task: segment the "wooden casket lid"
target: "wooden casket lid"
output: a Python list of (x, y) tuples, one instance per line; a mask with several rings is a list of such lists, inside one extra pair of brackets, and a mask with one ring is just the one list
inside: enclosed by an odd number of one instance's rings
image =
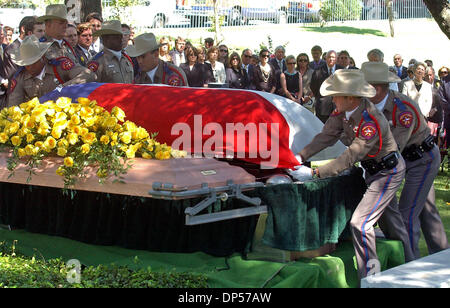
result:
[[(90, 167), (86, 168), (87, 178), (78, 180), (72, 189), (134, 196), (145, 197), (150, 197), (149, 192), (153, 187), (153, 183), (160, 183), (174, 191), (180, 191), (199, 190), (204, 183), (210, 188), (226, 186), (230, 180), (235, 184), (246, 184), (255, 183), (255, 177), (247, 172), (241, 167), (233, 166), (227, 163), (208, 158), (185, 158), (165, 160), (149, 160), (136, 158), (132, 160), (132, 167), (123, 177), (124, 183), (108, 180), (104, 184), (99, 183), (95, 168)], [(9, 177), (11, 173), (7, 168), (7, 160), (11, 153), (0, 153), (0, 181), (4, 182), (60, 188), (64, 187), (63, 178), (55, 173), (57, 168), (63, 164), (63, 158), (53, 157), (43, 160), (40, 168), (34, 170), (35, 173), (28, 182), (29, 173), (25, 164), (19, 164), (14, 171), (14, 176)]]

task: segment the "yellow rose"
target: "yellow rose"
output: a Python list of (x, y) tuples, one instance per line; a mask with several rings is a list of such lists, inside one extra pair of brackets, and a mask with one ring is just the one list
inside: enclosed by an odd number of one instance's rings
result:
[(18, 153), (19, 158), (21, 158), (27, 155), (25, 149), (21, 148), (19, 148), (17, 153)]
[(63, 157), (67, 154), (67, 149), (63, 147), (58, 147), (57, 150), (57, 155)]
[(60, 167), (56, 170), (56, 174), (60, 176), (64, 176), (64, 172), (65, 174), (64, 169), (62, 166)]
[(54, 149), (55, 148), (57, 144), (56, 140), (52, 137), (47, 137), (47, 138), (44, 143), (44, 147), (51, 149)]
[(103, 125), (108, 129), (113, 129), (117, 123), (117, 119), (113, 117), (107, 117), (109, 118), (105, 118), (107, 119), (105, 120)]
[(115, 117), (119, 120), (119, 121), (124, 122), (124, 120), (126, 116), (124, 111), (120, 108), (116, 106), (112, 108), (111, 114)]
[(83, 154), (88, 154), (90, 151), (90, 145), (86, 143), (81, 146), (81, 150)]
[(84, 127), (82, 127), (80, 131), (80, 134), (79, 135), (83, 137), (87, 135), (89, 133), (89, 129), (88, 129)]
[(106, 145), (110, 142), (110, 138), (106, 135), (103, 135), (102, 137), (101, 135), (100, 142)]
[(67, 137), (68, 141), (71, 145), (75, 145), (78, 141), (78, 135), (74, 133), (69, 133)]
[(97, 117), (87, 117), (85, 120), (85, 126), (87, 127), (91, 127), (96, 123), (97, 119)]
[(143, 153), (142, 154), (142, 158), (147, 159), (151, 159), (152, 157), (149, 153), (145, 152)]
[(56, 106), (57, 106), (62, 109), (69, 107), (72, 101), (72, 99), (67, 97), (59, 97), (56, 102)]
[(43, 136), (47, 136), (49, 132), (49, 130), (41, 127), (39, 127), (37, 132), (39, 132), (37, 133)]
[(26, 139), (27, 143), (32, 143), (30, 142), (34, 141), (35, 138), (33, 134), (29, 133), (28, 135), (27, 133)]
[(123, 125), (124, 129), (129, 132), (135, 132), (137, 129), (137, 127), (135, 123), (128, 121), (126, 121)]
[(16, 133), (19, 129), (20, 128), (20, 124), (18, 122), (14, 122), (10, 124), (8, 128), (8, 133), (11, 135)]
[(3, 144), (7, 142), (9, 138), (7, 134), (3, 132), (1, 133), (0, 134), (0, 143), (2, 143)]
[(61, 139), (60, 139), (57, 144), (58, 147), (67, 148), (69, 145), (69, 141), (68, 143), (67, 139), (63, 139), (65, 138)]
[(44, 143), (42, 141), (38, 141), (35, 143), (35, 147), (39, 148), (37, 149), (42, 149), (44, 147)]
[(17, 135), (21, 137), (22, 137), (26, 136), (29, 132), (30, 131), (26, 128), (22, 128), (18, 130)]
[(78, 135), (82, 134), (81, 133), (81, 127), (79, 126), (76, 126), (72, 127), (72, 132)]
[(166, 160), (170, 159), (171, 158), (171, 154), (170, 151), (167, 151), (163, 152), (163, 159)]
[(72, 167), (74, 163), (73, 158), (71, 157), (68, 157), (64, 158), (64, 165), (67, 167)]
[(120, 139), (123, 143), (128, 144), (131, 142), (131, 133), (129, 132), (124, 132), (120, 134)]
[(13, 136), (11, 139), (12, 144), (15, 146), (19, 146), (21, 144), (22, 140), (19, 136)]
[(92, 116), (93, 114), (93, 109), (91, 107), (87, 106), (83, 106), (80, 111), (80, 114), (82, 118), (86, 118)]
[(83, 142), (87, 143), (88, 144), (93, 144), (96, 140), (97, 142), (96, 134), (92, 132), (90, 133), (89, 133), (82, 137)]
[(32, 156), (32, 155), (36, 154), (36, 151), (34, 146), (30, 144), (25, 147), (25, 151), (26, 155)]
[(81, 97), (80, 96), (77, 100), (79, 104), (83, 105), (84, 106), (89, 106), (89, 105), (91, 101), (87, 98)]
[(79, 116), (77, 115), (72, 115), (70, 122), (75, 125), (76, 125), (80, 124), (81, 121)]
[(53, 128), (51, 134), (54, 137), (52, 138), (58, 139), (60, 138), (62, 134), (62, 130), (58, 128)]
[(131, 159), (131, 158), (135, 158), (135, 151), (133, 147), (131, 145), (125, 152), (126, 156)]
[(156, 159), (161, 160), (163, 159), (163, 152), (160, 151), (156, 153), (155, 156)]

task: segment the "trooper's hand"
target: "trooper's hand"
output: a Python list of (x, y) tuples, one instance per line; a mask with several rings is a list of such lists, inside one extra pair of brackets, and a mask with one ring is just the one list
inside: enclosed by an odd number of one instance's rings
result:
[(302, 165), (303, 166), (295, 166), (296, 170), (288, 170), (288, 172), (295, 180), (303, 182), (306, 181), (311, 180), (313, 177), (311, 168), (307, 167)]

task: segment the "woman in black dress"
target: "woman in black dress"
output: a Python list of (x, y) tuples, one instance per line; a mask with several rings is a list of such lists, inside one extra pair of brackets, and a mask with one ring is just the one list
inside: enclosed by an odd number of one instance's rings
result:
[(237, 52), (233, 52), (229, 58), (228, 67), (230, 67), (226, 69), (226, 82), (229, 86), (229, 88), (245, 89), (248, 85), (248, 79), (243, 70), (240, 57)]
[(286, 57), (287, 69), (281, 73), (280, 77), (280, 81), (282, 88), (284, 96), (298, 103), (301, 103), (301, 101), (303, 90), (302, 79), (299, 72), (295, 69), (297, 64), (295, 56), (290, 55)]
[(180, 64), (180, 67), (185, 73), (190, 87), (207, 87), (209, 82), (215, 82), (212, 72), (208, 66), (197, 62), (198, 54), (199, 52), (197, 48), (193, 47), (190, 47), (185, 50), (187, 61), (188, 62)]
[(265, 92), (274, 93), (276, 89), (276, 85), (275, 70), (272, 65), (268, 64), (269, 56), (269, 51), (266, 49), (264, 49), (259, 52), (260, 62), (257, 66), (256, 64), (253, 74), (253, 79), (256, 90)]

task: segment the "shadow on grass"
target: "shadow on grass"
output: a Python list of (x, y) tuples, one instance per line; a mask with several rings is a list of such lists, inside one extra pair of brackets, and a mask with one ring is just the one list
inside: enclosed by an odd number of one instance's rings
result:
[(305, 31), (315, 32), (322, 33), (335, 33), (337, 32), (345, 34), (350, 34), (369, 35), (373, 35), (378, 36), (385, 37), (389, 36), (387, 34), (381, 31), (373, 29), (364, 29), (345, 26), (325, 26), (323, 27), (304, 27)]

